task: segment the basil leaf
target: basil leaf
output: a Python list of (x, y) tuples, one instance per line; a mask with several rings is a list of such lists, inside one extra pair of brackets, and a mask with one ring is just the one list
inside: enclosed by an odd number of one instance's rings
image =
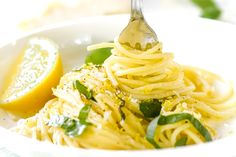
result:
[[(82, 123), (80, 121), (72, 120), (71, 123), (69, 123), (65, 126), (67, 127), (63, 126), (61, 127), (65, 130), (65, 134), (70, 137), (77, 137), (81, 135), (85, 130), (87, 128), (88, 124)], [(72, 125), (67, 125), (70, 124), (71, 124)]]
[(155, 99), (152, 99), (150, 100), (146, 100), (141, 102), (139, 106), (140, 111), (142, 112), (145, 118), (154, 118), (159, 115), (162, 107), (162, 103), (158, 101), (160, 100)]
[(87, 88), (87, 87), (82, 84), (81, 84), (79, 80), (77, 80), (73, 82), (73, 86), (75, 90), (76, 88), (81, 94), (86, 95), (84, 96), (88, 99), (93, 99), (92, 91)]
[(154, 139), (157, 126), (159, 118), (160, 117), (157, 117), (151, 121), (147, 128), (147, 132), (146, 136), (147, 142), (148, 140), (150, 144), (151, 143), (156, 149), (160, 149), (161, 147), (156, 143)]
[(202, 17), (211, 18), (211, 19), (215, 19), (219, 18), (221, 14), (221, 10), (220, 9), (216, 4), (214, 1), (215, 0), (192, 0), (193, 3), (202, 9)]
[(217, 19), (221, 14), (221, 10), (217, 9), (219, 8), (213, 7), (209, 7), (205, 9), (204, 9), (201, 16), (204, 17), (212, 19)]
[(78, 119), (74, 119), (64, 116), (56, 115), (52, 115), (54, 116), (51, 116), (50, 121), (46, 124), (49, 126), (55, 127), (59, 127), (63, 129), (64, 129), (65, 134), (69, 136), (70, 137), (76, 137), (82, 134), (89, 124), (90, 123), (86, 123), (82, 121), (76, 120)]
[(69, 118), (67, 118), (65, 122), (64, 120), (64, 122), (60, 127), (66, 130), (67, 132), (67, 130), (71, 130), (75, 128), (76, 124), (77, 121), (73, 119)]
[(187, 136), (183, 137), (176, 141), (175, 146), (176, 147), (181, 146), (185, 146), (187, 141), (187, 137), (185, 137)]
[(82, 122), (86, 122), (88, 115), (90, 111), (91, 107), (90, 105), (85, 105), (81, 110), (79, 116), (79, 120)]
[[(212, 141), (212, 138), (210, 134), (206, 128), (202, 125), (200, 121), (190, 114), (188, 113), (176, 113), (178, 114), (173, 114), (166, 116), (161, 115), (152, 120), (148, 126), (147, 130), (146, 139), (156, 148), (160, 148), (157, 143), (156, 143), (154, 139), (155, 135), (156, 128), (160, 125), (172, 124), (182, 120), (189, 120), (199, 133), (204, 137), (206, 141)], [(184, 143), (184, 139), (183, 139), (177, 144), (181, 144)]]
[(74, 119), (64, 116), (56, 115), (52, 115), (48, 123), (46, 124), (49, 126), (55, 127), (59, 127), (63, 129), (64, 129), (66, 135), (70, 137), (76, 137), (82, 134), (89, 124), (87, 123), (81, 122), (78, 120)]
[(158, 122), (159, 125), (172, 124), (182, 120), (189, 120), (192, 124), (199, 132), (205, 139), (207, 141), (212, 141), (212, 138), (210, 134), (206, 128), (202, 125), (200, 121), (190, 114), (188, 113), (176, 113), (178, 114), (173, 114), (166, 116), (160, 116)]
[(87, 122), (87, 118), (91, 107), (90, 105), (85, 105), (81, 110), (79, 114), (79, 119), (74, 119), (64, 116), (58, 115), (54, 115), (50, 117), (50, 121), (47, 124), (48, 126), (59, 127), (63, 129), (64, 129), (66, 135), (70, 137), (75, 137), (79, 136), (83, 133), (90, 123)]
[(111, 54), (111, 49), (113, 48), (101, 48), (99, 49), (98, 49), (91, 51), (89, 55), (87, 55), (85, 62), (86, 64), (90, 63), (97, 64), (99, 65), (104, 63), (104, 62)]

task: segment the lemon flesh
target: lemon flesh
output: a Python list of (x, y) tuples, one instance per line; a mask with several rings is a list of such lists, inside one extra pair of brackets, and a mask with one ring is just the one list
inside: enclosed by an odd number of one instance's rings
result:
[(11, 74), (10, 80), (5, 90), (0, 98), (0, 106), (8, 110), (21, 113), (21, 115), (27, 115), (31, 113), (36, 112), (52, 97), (52, 91), (51, 89), (57, 85), (63, 73), (61, 58), (59, 54), (57, 45), (51, 41), (47, 39), (41, 38), (34, 38), (29, 41), (27, 46), (21, 55), (18, 63), (17, 63), (13, 74)]

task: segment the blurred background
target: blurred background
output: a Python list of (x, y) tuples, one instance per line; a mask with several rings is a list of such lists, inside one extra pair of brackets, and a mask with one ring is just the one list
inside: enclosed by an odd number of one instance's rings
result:
[[(121, 14), (125, 13), (129, 13), (130, 9), (130, 0), (0, 0), (0, 45), (4, 43), (9, 40), (21, 35), (23, 33), (31, 31), (38, 28), (66, 21), (76, 20), (82, 17), (102, 15)], [(191, 17), (203, 16), (232, 23), (236, 23), (236, 0), (144, 0), (144, 12), (158, 12), (166, 14), (173, 14), (173, 16), (193, 16)]]

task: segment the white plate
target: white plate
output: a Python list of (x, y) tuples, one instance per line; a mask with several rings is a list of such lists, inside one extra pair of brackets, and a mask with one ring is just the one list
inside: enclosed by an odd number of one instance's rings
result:
[[(189, 19), (164, 16), (158, 16), (150, 13), (147, 17), (148, 22), (156, 31), (159, 38), (164, 44), (164, 50), (174, 52), (176, 57), (175, 60), (180, 63), (201, 67), (210, 70), (219, 74), (225, 78), (236, 82), (236, 59), (235, 55), (236, 51), (236, 26), (220, 22), (197, 18)], [(50, 38), (58, 44), (63, 57), (63, 61), (66, 71), (70, 70), (73, 66), (83, 64), (86, 53), (85, 49), (87, 45), (94, 43), (111, 40), (118, 35), (127, 23), (129, 19), (127, 15), (118, 16), (98, 17), (81, 19), (75, 22), (59, 25), (32, 33), (11, 43), (7, 44), (0, 49), (0, 89), (3, 77), (15, 56), (19, 53), (29, 38), (35, 36), (41, 36)], [(23, 157), (111, 157), (109, 156), (118, 157), (142, 157), (146, 156), (150, 157), (163, 156), (194, 156), (198, 157), (213, 156), (231, 156), (236, 155), (235, 144), (236, 146), (236, 132), (224, 138), (210, 143), (173, 149), (137, 151), (118, 151), (96, 150), (90, 150), (61, 147), (47, 143), (35, 141), (15, 134), (6, 129), (15, 124), (14, 122), (7, 120), (6, 114), (0, 110), (0, 136), (0, 144), (15, 152), (19, 153)], [(225, 135), (230, 131), (236, 131), (235, 123), (223, 126), (223, 134)]]

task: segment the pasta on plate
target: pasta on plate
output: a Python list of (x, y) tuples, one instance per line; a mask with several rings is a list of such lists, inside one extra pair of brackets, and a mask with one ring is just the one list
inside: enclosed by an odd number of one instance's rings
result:
[(18, 125), (11, 130), (23, 135), (42, 141), (47, 141), (59, 145), (63, 145), (75, 147), (107, 149), (119, 150), (156, 149), (168, 147), (172, 147), (195, 144), (211, 141), (217, 137), (217, 129), (214, 124), (220, 123), (234, 116), (236, 112), (234, 91), (232, 87), (217, 75), (207, 71), (193, 67), (180, 65), (173, 61), (173, 53), (162, 52), (162, 44), (158, 43), (155, 47), (146, 51), (131, 50), (121, 45), (116, 39), (113, 43), (105, 43), (89, 46), (87, 50), (111, 49), (112, 54), (100, 65), (90, 63), (74, 69), (62, 77), (59, 84), (56, 89), (53, 89), (53, 93), (56, 97), (48, 102), (35, 116), (19, 121)]

